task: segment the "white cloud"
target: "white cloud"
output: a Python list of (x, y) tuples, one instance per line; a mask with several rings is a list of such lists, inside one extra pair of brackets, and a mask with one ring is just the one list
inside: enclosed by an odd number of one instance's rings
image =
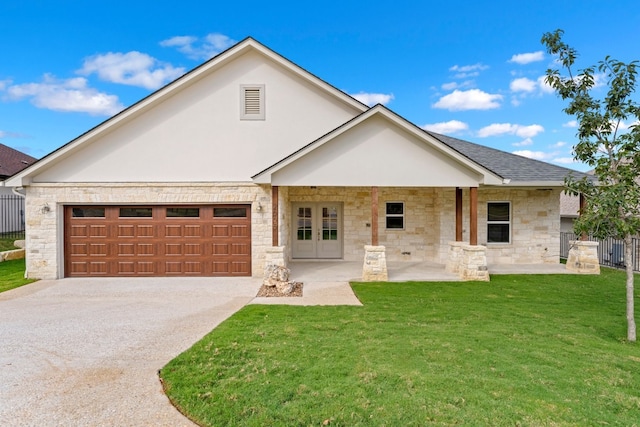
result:
[(494, 123), (479, 130), (477, 134), (478, 137), (487, 137), (508, 134), (515, 135), (524, 138), (531, 138), (544, 131), (544, 128), (540, 125), (536, 124), (525, 126), (516, 124), (504, 123)]
[(537, 86), (536, 82), (527, 78), (523, 77), (524, 78), (518, 78), (511, 81), (510, 86), (511, 91), (516, 92), (525, 92), (529, 93), (535, 91)]
[(80, 77), (64, 80), (58, 80), (54, 76), (46, 74), (41, 83), (29, 83), (9, 86), (6, 91), (10, 99), (16, 100), (30, 98), (32, 104), (39, 108), (65, 112), (84, 112), (93, 115), (112, 115), (122, 110), (124, 106), (120, 103), (117, 96), (100, 92), (87, 86), (87, 79)]
[(477, 110), (483, 110), (492, 109), (500, 107), (500, 102), (503, 98), (503, 96), (498, 94), (490, 94), (478, 89), (472, 89), (465, 91), (455, 90), (451, 93), (440, 98), (433, 106), (435, 108), (446, 109), (450, 111)]
[(475, 63), (477, 64), (463, 66), (455, 65), (449, 68), (449, 71), (457, 72), (454, 77), (459, 79), (463, 79), (465, 78), (479, 76), (480, 72), (489, 68), (489, 66), (479, 63)]
[(0, 130), (0, 139), (7, 138), (24, 138), (27, 136), (26, 135), (14, 132), (9, 132)]
[(578, 127), (578, 123), (576, 120), (572, 120), (568, 122), (567, 122), (562, 125), (563, 127), (572, 128), (576, 128)]
[(518, 146), (528, 146), (533, 144), (533, 140), (531, 138), (527, 138), (523, 140), (524, 141), (514, 143), (511, 145)]
[(423, 129), (431, 131), (442, 134), (453, 134), (468, 130), (468, 124), (457, 120), (451, 120), (447, 122), (442, 122), (430, 124), (427, 124), (422, 127)]
[(514, 54), (508, 62), (511, 62), (523, 65), (534, 62), (542, 61), (544, 58), (544, 51), (537, 51), (535, 52), (518, 54)]
[(571, 157), (559, 157), (558, 158), (554, 158), (551, 160), (555, 163), (564, 164), (570, 164), (577, 163), (575, 159)]
[(149, 55), (135, 51), (125, 53), (113, 53), (111, 52), (86, 58), (82, 69), (78, 70), (78, 74), (87, 75), (95, 73), (103, 80), (115, 83), (141, 87), (152, 90), (160, 87), (184, 74), (184, 68), (176, 68), (169, 64), (164, 64)]
[(556, 148), (560, 148), (566, 145), (567, 143), (563, 141), (559, 141), (554, 144), (551, 145), (551, 147)]
[(538, 85), (538, 86), (542, 92), (547, 94), (551, 94), (555, 92), (554, 88), (546, 82), (546, 75), (545, 75), (538, 77), (537, 81)]
[(533, 159), (540, 160), (544, 160), (549, 158), (552, 154), (547, 153), (540, 151), (520, 150), (519, 150), (511, 152), (514, 154)]
[(441, 85), (442, 90), (450, 91), (456, 89), (460, 89), (464, 88), (473, 87), (475, 84), (474, 80), (466, 80), (459, 83), (457, 82), (451, 82)]
[(479, 63), (475, 63), (477, 64), (463, 66), (455, 65), (449, 68), (450, 71), (461, 72), (466, 72), (481, 71), (489, 68), (489, 66)]
[(192, 36), (177, 36), (161, 41), (160, 45), (164, 47), (173, 47), (190, 58), (196, 60), (208, 59), (214, 56), (237, 43), (237, 41), (225, 35), (218, 33), (210, 33), (202, 39)]
[(385, 105), (395, 98), (393, 94), (371, 93), (367, 93), (361, 92), (356, 94), (349, 94), (354, 98), (363, 103), (369, 106), (374, 106), (372, 105), (380, 104)]
[(11, 80), (6, 79), (8, 80), (0, 80), (0, 91), (3, 90), (5, 90), (6, 87), (11, 84)]

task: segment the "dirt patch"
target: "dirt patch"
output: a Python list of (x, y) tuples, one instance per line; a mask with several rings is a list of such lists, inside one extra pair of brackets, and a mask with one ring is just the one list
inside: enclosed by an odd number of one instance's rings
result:
[(291, 293), (287, 294), (280, 293), (275, 287), (268, 287), (264, 285), (261, 287), (257, 294), (257, 297), (303, 297), (303, 282), (295, 282)]

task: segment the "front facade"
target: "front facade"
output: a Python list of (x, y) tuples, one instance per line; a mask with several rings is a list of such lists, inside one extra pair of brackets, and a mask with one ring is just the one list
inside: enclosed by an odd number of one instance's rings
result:
[(270, 258), (276, 251), (285, 261), (321, 259), (363, 261), (366, 246), (385, 247), (386, 260), (448, 263), (452, 241), (466, 242), (485, 248), (487, 263), (559, 263), (559, 197), (564, 169), (424, 131), (382, 106), (367, 107), (249, 38), (64, 146), (12, 178), (7, 182), (26, 195), (26, 252), (28, 277), (45, 278), (88, 276), (261, 276)]

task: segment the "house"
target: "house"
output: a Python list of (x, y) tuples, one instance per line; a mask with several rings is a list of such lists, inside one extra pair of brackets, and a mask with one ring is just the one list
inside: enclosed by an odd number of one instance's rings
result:
[[(21, 196), (15, 195), (10, 187), (0, 186), (0, 234), (11, 233), (24, 230), (24, 201)], [(0, 143), (0, 182), (4, 180), (34, 163), (36, 159), (26, 154)]]
[(482, 276), (487, 264), (559, 263), (559, 193), (570, 170), (423, 130), (380, 104), (370, 108), (278, 54), (249, 37), (65, 145), (8, 180), (27, 195), (27, 276), (53, 278), (76, 276), (261, 276), (267, 264), (285, 264), (299, 259), (362, 261), (368, 278), (384, 278), (385, 260), (445, 263), (452, 272), (472, 269)]

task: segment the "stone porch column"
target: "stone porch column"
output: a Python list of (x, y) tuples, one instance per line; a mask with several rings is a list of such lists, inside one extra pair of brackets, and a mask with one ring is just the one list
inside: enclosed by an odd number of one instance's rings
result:
[(597, 250), (599, 243), (595, 241), (588, 241), (578, 240), (576, 241), (570, 241), (570, 248), (567, 259), (566, 268), (569, 271), (580, 274), (592, 274), (596, 275), (600, 274), (600, 268)]
[(278, 266), (286, 267), (285, 250), (285, 246), (274, 246), (272, 247), (267, 247), (265, 251), (265, 255), (264, 270), (266, 272), (268, 271), (268, 267), (273, 265)]
[(364, 281), (388, 281), (388, 274), (386, 262), (385, 246), (381, 246), (365, 245), (365, 254), (362, 279)]
[(486, 254), (486, 247), (479, 245), (464, 245), (462, 248), (462, 258), (459, 273), (460, 279), (467, 281), (488, 281), (490, 280), (487, 263)]
[(449, 249), (446, 264), (445, 271), (452, 273), (459, 273), (461, 265), (462, 259), (462, 247), (468, 245), (468, 242), (456, 241), (450, 241), (449, 244)]

